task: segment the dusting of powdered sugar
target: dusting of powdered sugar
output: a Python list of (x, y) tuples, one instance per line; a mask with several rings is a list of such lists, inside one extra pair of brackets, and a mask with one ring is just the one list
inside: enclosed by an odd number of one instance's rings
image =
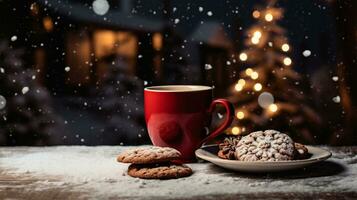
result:
[[(63, 191), (83, 192), (95, 199), (121, 198), (130, 197), (138, 199), (151, 197), (166, 198), (191, 198), (197, 196), (219, 195), (228, 194), (271, 193), (282, 192), (286, 193), (293, 192), (353, 192), (357, 190), (357, 171), (356, 156), (338, 153), (328, 162), (333, 162), (344, 167), (344, 171), (336, 174), (319, 176), (295, 177), (295, 172), (291, 174), (291, 178), (278, 178), (268, 175), (252, 176), (228, 171), (208, 163), (200, 163), (188, 164), (194, 171), (193, 175), (181, 179), (161, 180), (144, 180), (130, 177), (126, 173), (128, 165), (116, 162), (116, 156), (129, 147), (109, 147), (105, 146), (97, 147), (63, 147), (29, 148), (0, 148), (0, 168), (7, 174), (21, 176), (29, 176), (38, 181), (29, 186), (33, 190), (44, 190), (50, 187), (59, 188)], [(315, 171), (329, 170), (320, 168)]]
[(292, 160), (294, 155), (294, 144), (292, 139), (287, 135), (278, 131), (272, 130), (266, 130), (264, 131), (259, 131), (251, 133), (245, 136), (239, 141), (237, 145), (235, 154), (237, 159), (244, 161), (271, 161)]

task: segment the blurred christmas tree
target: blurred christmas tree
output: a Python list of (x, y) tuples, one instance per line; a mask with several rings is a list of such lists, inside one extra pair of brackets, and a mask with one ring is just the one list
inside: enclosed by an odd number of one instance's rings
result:
[(305, 78), (292, 69), (293, 61), (287, 54), (292, 50), (285, 35), (286, 31), (275, 22), (283, 18), (283, 9), (276, 7), (276, 0), (268, 0), (265, 7), (258, 8), (252, 12), (252, 16), (258, 21), (246, 31), (247, 38), (244, 43), (247, 48), (239, 54), (239, 59), (247, 68), (240, 73), (241, 79), (231, 88), (232, 94), (230, 99), (234, 104), (236, 108), (236, 118), (233, 123), (229, 133), (234, 135), (245, 134), (255, 130), (270, 129), (275, 129), (289, 133), (295, 139), (303, 142), (314, 143), (318, 137), (319, 127), (321, 123), (320, 117), (316, 113), (309, 105), (309, 87)]
[(14, 49), (10, 47), (6, 41), (0, 41), (0, 145), (42, 145), (53, 144), (59, 141), (58, 139), (63, 133), (62, 126), (59, 125), (59, 117), (55, 115), (51, 106), (51, 101), (50, 96), (47, 90), (39, 85), (36, 80), (36, 74), (34, 70), (24, 68), (24, 64), (22, 58), (24, 51), (20, 49)]

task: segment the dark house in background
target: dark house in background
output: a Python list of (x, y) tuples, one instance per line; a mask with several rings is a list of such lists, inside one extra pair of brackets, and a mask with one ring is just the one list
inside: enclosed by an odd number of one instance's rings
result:
[[(224, 81), (228, 75), (225, 69), (228, 53), (232, 51), (229, 40), (222, 27), (217, 23), (208, 22), (198, 27), (192, 36), (196, 42), (200, 41), (198, 56), (200, 60), (199, 65), (190, 65), (187, 61), (184, 65), (195, 69), (174, 69), (164, 66), (168, 59), (172, 59), (170, 50), (175, 48), (170, 41), (174, 40), (181, 41), (180, 36), (174, 33), (169, 17), (170, 13), (170, 1), (161, 1), (163, 13), (158, 17), (146, 17), (136, 13), (134, 8), (136, 1), (132, 0), (114, 1), (109, 1), (110, 9), (105, 15), (97, 15), (92, 8), (92, 1), (65, 1), (61, 2), (53, 0), (37, 0), (31, 4), (30, 10), (33, 20), (33, 26), (36, 31), (35, 38), (34, 65), (41, 75), (39, 80), (56, 94), (71, 92), (86, 94), (89, 88), (99, 84), (108, 71), (108, 67), (119, 57), (126, 63), (127, 69), (125, 70), (128, 75), (136, 76), (149, 84), (158, 84), (162, 83), (179, 84), (185, 83), (215, 85), (223, 90), (228, 82)], [(167, 74), (175, 74), (176, 71), (188, 71), (183, 75), (187, 81), (178, 81), (174, 78), (170, 81), (165, 80)], [(205, 70), (205, 64), (213, 65), (213, 71)], [(186, 49), (182, 54), (190, 54), (191, 49)], [(181, 64), (175, 68), (184, 68)], [(171, 63), (177, 61), (171, 60)]]
[(86, 4), (73, 2), (69, 3), (54, 1), (42, 1), (40, 0), (31, 4), (31, 13), (34, 19), (34, 25), (38, 30), (37, 34), (38, 46), (34, 53), (34, 63), (36, 68), (41, 71), (43, 83), (51, 89), (59, 92), (63, 92), (68, 88), (72, 89), (85, 88), (100, 83), (102, 78), (108, 70), (108, 68), (117, 57), (121, 57), (127, 64), (127, 70), (128, 75), (135, 75), (146, 81), (150, 81), (161, 78), (154, 75), (156, 71), (161, 71), (160, 62), (154, 62), (155, 58), (160, 55), (160, 51), (163, 45), (163, 33), (167, 26), (166, 19), (150, 19), (130, 14), (131, 10), (131, 1), (120, 1), (121, 5), (108, 11), (105, 16), (96, 15)]

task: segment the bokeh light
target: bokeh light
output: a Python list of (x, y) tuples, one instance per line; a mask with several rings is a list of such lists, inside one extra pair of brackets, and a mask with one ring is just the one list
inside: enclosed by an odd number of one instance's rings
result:
[(285, 52), (289, 51), (290, 47), (289, 45), (285, 43), (285, 44), (282, 45), (281, 49)]
[(254, 90), (257, 91), (261, 91), (262, 89), (262, 85), (260, 83), (256, 83), (254, 86)]
[(242, 61), (246, 61), (248, 59), (248, 55), (245, 53), (241, 53), (239, 56), (240, 60)]
[(269, 106), (269, 110), (272, 112), (276, 112), (278, 110), (278, 106), (276, 104), (272, 104)]
[(286, 59), (285, 57), (283, 61), (284, 65), (288, 66), (292, 64), (292, 60), (288, 57), (286, 57)]
[(272, 94), (268, 92), (264, 92), (260, 94), (258, 98), (258, 102), (259, 106), (261, 106), (263, 108), (267, 108), (272, 104), (274, 103), (274, 98)]
[(271, 13), (267, 13), (265, 16), (265, 20), (269, 22), (273, 20), (273, 15)]
[(250, 77), (254, 80), (258, 79), (259, 75), (258, 72), (254, 71), (253, 71), (250, 76), (252, 76)]
[(238, 111), (236, 115), (238, 119), (243, 119), (245, 116), (244, 112), (242, 111)]
[(250, 68), (247, 68), (245, 71), (246, 75), (251, 76), (251, 75), (254, 71)]
[(240, 131), (240, 128), (236, 126), (232, 128), (231, 131), (233, 135), (239, 135)]
[(259, 18), (260, 16), (260, 12), (258, 10), (254, 10), (252, 14), (253, 17), (255, 18)]

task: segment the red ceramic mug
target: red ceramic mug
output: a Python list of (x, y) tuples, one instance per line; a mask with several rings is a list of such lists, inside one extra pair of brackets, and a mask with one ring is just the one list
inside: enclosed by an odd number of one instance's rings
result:
[[(151, 141), (155, 146), (171, 147), (180, 151), (182, 155), (182, 162), (189, 162), (195, 159), (194, 151), (200, 147), (204, 143), (212, 139), (222, 133), (225, 129), (229, 127), (233, 119), (234, 109), (231, 103), (224, 99), (212, 100), (212, 93), (213, 88), (208, 86), (188, 85), (169, 85), (165, 86), (154, 86), (145, 88), (144, 92), (145, 116), (147, 127)], [(215, 130), (208, 134), (208, 128), (210, 125), (212, 112), (217, 104), (222, 104), (226, 110), (226, 115), (224, 122)]]

